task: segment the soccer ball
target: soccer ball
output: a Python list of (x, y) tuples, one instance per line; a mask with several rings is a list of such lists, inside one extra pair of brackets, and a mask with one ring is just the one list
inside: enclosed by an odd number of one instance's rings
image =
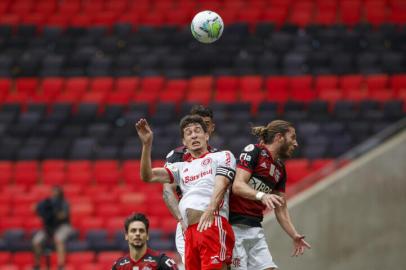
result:
[(215, 12), (206, 10), (201, 12), (197, 13), (194, 17), (191, 24), (191, 31), (193, 35), (199, 42), (206, 43), (212, 43), (219, 39), (223, 32), (224, 26), (222, 18)]

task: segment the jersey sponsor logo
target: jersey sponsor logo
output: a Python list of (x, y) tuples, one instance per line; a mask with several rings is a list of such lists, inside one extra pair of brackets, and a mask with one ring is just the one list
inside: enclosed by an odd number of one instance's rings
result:
[(212, 174), (213, 174), (212, 168), (208, 169), (210, 170), (200, 172), (200, 173), (195, 175), (189, 176), (185, 176), (184, 179), (184, 183), (187, 183), (198, 180), (202, 178), (207, 175)]
[(119, 263), (119, 266), (122, 266), (130, 263), (130, 260), (126, 259), (125, 259)]
[(212, 159), (209, 157), (207, 158), (205, 158), (201, 163), (202, 166), (207, 166), (211, 164), (212, 163)]
[(157, 261), (152, 257), (150, 256), (144, 259), (145, 262), (150, 262), (154, 263)]
[(257, 191), (260, 191), (265, 193), (269, 193), (273, 190), (271, 188), (264, 183), (259, 179), (255, 177), (251, 177), (248, 183), (251, 187)]
[(133, 265), (132, 270), (139, 270), (139, 267), (138, 266), (134, 266)]
[(254, 144), (251, 144), (247, 145), (244, 149), (244, 151), (249, 152), (253, 150), (254, 150), (255, 147)]
[(174, 153), (174, 150), (173, 150), (169, 152), (166, 157), (167, 158), (171, 157)]

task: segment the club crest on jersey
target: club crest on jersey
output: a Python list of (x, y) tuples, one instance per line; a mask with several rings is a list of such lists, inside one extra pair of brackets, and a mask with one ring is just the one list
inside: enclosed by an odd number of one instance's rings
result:
[(249, 152), (253, 150), (254, 150), (255, 147), (254, 144), (251, 144), (247, 145), (244, 149), (244, 151)]
[(208, 157), (209, 158), (205, 158), (201, 163), (202, 166), (207, 166), (212, 163), (212, 159)]

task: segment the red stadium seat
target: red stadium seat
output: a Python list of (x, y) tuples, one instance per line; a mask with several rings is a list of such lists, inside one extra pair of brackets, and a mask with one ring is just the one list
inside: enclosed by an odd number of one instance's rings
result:
[(338, 100), (342, 100), (344, 96), (342, 91), (340, 90), (342, 89), (333, 88), (331, 89), (325, 89), (319, 92), (319, 96), (318, 97), (319, 99), (327, 101), (332, 104), (338, 101)]
[(39, 177), (38, 172), (33, 170), (34, 171), (17, 170), (17, 167), (14, 176), (14, 182), (19, 185), (22, 185), (31, 186), (37, 183), (39, 179)]
[(121, 78), (117, 78), (115, 87), (117, 91), (129, 91), (135, 93), (136, 90), (138, 90), (139, 84), (139, 78), (135, 77), (119, 77)]
[(323, 76), (317, 76), (315, 79), (315, 90), (319, 93), (327, 89), (334, 89), (338, 88), (338, 77), (333, 75), (327, 75)]
[(147, 93), (152, 92), (157, 92), (161, 91), (164, 87), (165, 83), (165, 81), (164, 77), (157, 76), (155, 77), (146, 77), (142, 79), (141, 84), (140, 91), (143, 92)]
[(12, 260), (14, 265), (16, 265), (20, 267), (20, 268), (28, 266), (32, 266), (34, 262), (34, 256), (33, 252), (16, 252), (18, 253), (14, 253)]
[(105, 185), (110, 185), (110, 186), (119, 184), (121, 181), (121, 174), (119, 171), (115, 171), (111, 170), (112, 171), (99, 171), (101, 172), (95, 171), (94, 176), (95, 182), (96, 184)]
[(35, 173), (38, 169), (38, 165), (37, 161), (17, 161), (15, 164), (15, 171), (35, 171)]
[[(8, 201), (7, 204), (0, 204), (0, 216), (4, 217), (5, 218), (9, 216), (10, 212), (10, 206)], [(1, 261), (1, 252), (0, 254), (0, 263)], [(11, 198), (9, 198), (9, 201), (11, 201)], [(0, 193), (0, 195), (4, 195), (2, 194)]]
[(395, 90), (395, 93), (397, 93), (402, 89), (406, 89), (406, 75), (404, 74), (398, 74), (400, 75), (395, 75), (391, 76), (390, 80), (390, 84), (391, 88)]
[(233, 103), (237, 101), (238, 99), (238, 92), (236, 91), (229, 91), (231, 90), (225, 91), (219, 91), (217, 90), (214, 95), (214, 99), (212, 99), (216, 102), (229, 103)]
[(164, 233), (172, 233), (176, 231), (176, 229), (178, 221), (172, 217), (166, 217), (168, 218), (163, 219), (160, 227)]
[(363, 83), (364, 79), (362, 75), (345, 75), (347, 76), (342, 76), (340, 79), (340, 86), (343, 90), (354, 89), (359, 89), (363, 88)]
[(0, 232), (4, 232), (4, 230), (8, 229), (23, 228), (24, 226), (24, 218), (22, 217), (9, 216), (8, 218), (2, 218), (0, 221)]
[(7, 252), (4, 251), (0, 252), (0, 265), (6, 265), (10, 263), (11, 263), (12, 255), (12, 253), (11, 252)]
[[(110, 217), (106, 219), (105, 229), (108, 231), (109, 235), (113, 235), (118, 231), (124, 231), (124, 217), (123, 219), (120, 215), (116, 215), (114, 216), (110, 216)], [(120, 213), (126, 214), (127, 213), (120, 208)], [(100, 216), (102, 216), (101, 214)]]
[(159, 98), (161, 102), (174, 102), (178, 103), (182, 101), (184, 98), (188, 85), (188, 80), (178, 79), (176, 80), (168, 80), (166, 87), (161, 93)]
[(0, 265), (0, 270), (18, 270), (21, 269), (17, 266), (12, 264), (3, 264), (5, 265)]
[(42, 171), (43, 172), (58, 172), (65, 171), (66, 165), (66, 161), (62, 160), (46, 160), (41, 163)]
[(66, 173), (63, 171), (50, 171), (48, 172), (44, 172), (42, 175), (42, 182), (47, 185), (63, 185), (66, 181)]
[(99, 253), (96, 259), (97, 262), (101, 263), (105, 263), (111, 265), (112, 265), (112, 262), (116, 261), (116, 260), (124, 255), (123, 252), (119, 251), (105, 251)]
[(191, 90), (187, 92), (185, 100), (187, 102), (194, 103), (198, 103), (203, 105), (207, 105), (211, 100), (212, 98), (212, 94), (211, 89), (207, 89), (201, 88), (202, 89)]
[(78, 92), (82, 94), (88, 90), (89, 84), (89, 79), (85, 77), (72, 77), (74, 78), (70, 78), (66, 79), (66, 83), (65, 88), (67, 92), (74, 92), (78, 93)]
[(389, 79), (388, 75), (384, 74), (381, 74), (377, 75), (371, 75), (366, 77), (366, 83), (367, 87), (369, 90), (384, 89), (388, 87), (388, 83)]
[(286, 91), (288, 90), (289, 82), (288, 77), (280, 76), (270, 76), (265, 79), (265, 88), (268, 92), (271, 91)]
[(126, 204), (144, 204), (146, 200), (146, 194), (145, 194), (141, 192), (125, 192), (127, 193), (122, 193), (119, 199), (120, 199), (120, 202)]
[(77, 225), (77, 227), (81, 232), (82, 234), (94, 229), (100, 229), (104, 227), (104, 222), (105, 224), (104, 218), (100, 217), (93, 217), (83, 216), (80, 220)]
[(11, 182), (12, 176), (14, 172), (14, 167), (12, 162), (8, 161), (0, 161), (0, 186), (1, 188), (4, 184), (8, 184)]
[[(79, 203), (71, 204), (70, 209), (72, 218), (73, 217), (81, 218), (85, 217), (88, 217), (92, 215), (93, 215), (94, 209), (93, 205), (92, 204), (87, 202), (82, 202), (84, 203)], [(69, 202), (69, 199), (68, 200)]]
[(238, 77), (230, 76), (219, 76), (216, 81), (216, 90), (221, 92), (224, 91), (229, 91), (234, 92), (238, 90), (239, 80), (239, 78)]
[(242, 76), (240, 79), (240, 84), (239, 86), (241, 90), (241, 93), (246, 92), (262, 92), (263, 90), (263, 79), (261, 76), (257, 76), (253, 75), (251, 76)]
[(99, 77), (91, 80), (90, 85), (90, 90), (94, 92), (102, 92), (104, 93), (109, 92), (113, 90), (114, 83), (114, 79), (111, 77)]
[(364, 89), (348, 89), (348, 90), (344, 92), (344, 98), (351, 101), (359, 101), (363, 100), (368, 99), (368, 91), (367, 91)]
[(67, 256), (67, 263), (69, 264), (73, 264), (79, 266), (79, 267), (75, 269), (80, 269), (81, 264), (92, 263), (95, 261), (95, 253), (91, 251), (81, 251), (83, 252), (72, 253), (68, 253)]
[(66, 178), (66, 183), (70, 184), (74, 184), (84, 186), (86, 186), (92, 183), (93, 183), (93, 177), (92, 173), (88, 170), (70, 171), (70, 169), (67, 173)]
[(16, 89), (19, 93), (23, 93), (29, 95), (27, 96), (32, 96), (36, 92), (38, 85), (38, 79), (36, 78), (20, 78), (16, 79)]
[(93, 166), (94, 173), (95, 172), (99, 172), (112, 171), (119, 171), (119, 165), (117, 161), (113, 160), (98, 160), (100, 161), (94, 161)]
[(190, 91), (194, 91), (198, 92), (200, 91), (211, 92), (213, 88), (214, 80), (212, 76), (195, 76), (197, 77), (192, 77), (189, 82), (189, 87)]
[(95, 216), (105, 218), (108, 220), (111, 217), (121, 216), (122, 212), (121, 209), (114, 204), (108, 203), (97, 203), (95, 209), (96, 209)]

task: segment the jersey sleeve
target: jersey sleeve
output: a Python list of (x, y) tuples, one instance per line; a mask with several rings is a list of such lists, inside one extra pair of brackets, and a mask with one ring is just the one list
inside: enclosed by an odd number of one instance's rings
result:
[(182, 158), (184, 153), (177, 149), (175, 149), (171, 151), (167, 154), (165, 161), (165, 165), (163, 166), (167, 167), (169, 165), (174, 163), (183, 161)]
[(237, 163), (237, 168), (240, 168), (245, 170), (251, 173), (253, 172), (257, 163), (258, 158), (260, 151), (258, 147), (253, 144), (249, 144), (244, 148), (239, 157), (239, 159)]
[(170, 178), (170, 182), (172, 183), (176, 182), (175, 183), (179, 184), (180, 180), (180, 171), (181, 163), (179, 162), (175, 163), (174, 163), (167, 165), (169, 166), (165, 166), (165, 170), (166, 169), (168, 173)]
[(178, 270), (178, 268), (176, 262), (171, 258), (170, 258), (164, 254), (162, 254), (160, 258), (159, 265), (159, 266), (158, 270)]
[(231, 181), (233, 181), (234, 180), (236, 164), (236, 160), (233, 154), (229, 151), (223, 151), (222, 154), (221, 158), (219, 161), (218, 166), (216, 170), (216, 175), (220, 175), (224, 176)]

